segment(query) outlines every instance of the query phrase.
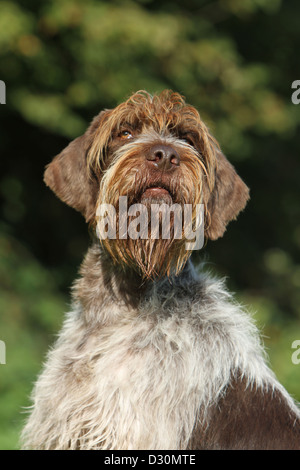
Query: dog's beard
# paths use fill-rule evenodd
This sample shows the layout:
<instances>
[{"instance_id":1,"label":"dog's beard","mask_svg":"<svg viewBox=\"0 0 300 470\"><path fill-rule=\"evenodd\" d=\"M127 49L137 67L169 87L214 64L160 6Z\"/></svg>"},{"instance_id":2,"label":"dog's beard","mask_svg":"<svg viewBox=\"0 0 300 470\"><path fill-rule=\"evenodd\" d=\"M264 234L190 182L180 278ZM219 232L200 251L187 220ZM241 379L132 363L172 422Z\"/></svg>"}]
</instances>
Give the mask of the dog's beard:
<instances>
[{"instance_id":1,"label":"dog's beard","mask_svg":"<svg viewBox=\"0 0 300 470\"><path fill-rule=\"evenodd\" d=\"M184 213L183 208L185 204L191 204L191 221L192 231L196 226L196 206L201 203L203 167L203 163L195 157L195 153L186 148L185 159L181 164L180 171L170 176L166 173L150 171L148 165L141 163L140 150L137 146L129 145L129 150L113 162L102 178L97 206L108 204L114 208L115 212L113 219L108 218L115 228L113 237L99 237L101 245L111 256L115 263L136 270L146 279L152 279L173 274L178 274L184 266L191 253L186 247L187 238L184 233ZM142 204L144 208L143 214L147 216L143 219L149 222L137 227L137 215L127 214L126 219L120 211L120 196L127 197L126 201L128 209L134 204ZM156 218L157 222L153 231L153 209L153 205L159 205L162 210ZM138 229L139 235L137 239L125 233L128 228L133 226ZM180 222L176 217L176 210L167 210L176 207L180 207L182 216ZM169 223L167 237L164 238L164 223ZM180 223L181 234L178 238L178 223ZM100 218L96 216L96 224Z\"/></svg>"}]
</instances>

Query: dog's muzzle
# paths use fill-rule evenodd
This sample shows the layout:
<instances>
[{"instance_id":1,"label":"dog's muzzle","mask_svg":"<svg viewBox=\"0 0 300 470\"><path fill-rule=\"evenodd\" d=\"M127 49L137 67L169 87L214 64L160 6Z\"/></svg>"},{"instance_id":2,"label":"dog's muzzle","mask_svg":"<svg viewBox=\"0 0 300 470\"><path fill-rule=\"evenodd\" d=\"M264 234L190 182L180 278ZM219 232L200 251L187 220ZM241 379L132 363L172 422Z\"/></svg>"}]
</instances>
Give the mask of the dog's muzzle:
<instances>
[{"instance_id":1,"label":"dog's muzzle","mask_svg":"<svg viewBox=\"0 0 300 470\"><path fill-rule=\"evenodd\" d=\"M149 163L153 167L163 171L168 171L176 169L180 164L180 157L177 151L172 146L163 144L156 144L150 148L146 155L146 159Z\"/></svg>"}]
</instances>

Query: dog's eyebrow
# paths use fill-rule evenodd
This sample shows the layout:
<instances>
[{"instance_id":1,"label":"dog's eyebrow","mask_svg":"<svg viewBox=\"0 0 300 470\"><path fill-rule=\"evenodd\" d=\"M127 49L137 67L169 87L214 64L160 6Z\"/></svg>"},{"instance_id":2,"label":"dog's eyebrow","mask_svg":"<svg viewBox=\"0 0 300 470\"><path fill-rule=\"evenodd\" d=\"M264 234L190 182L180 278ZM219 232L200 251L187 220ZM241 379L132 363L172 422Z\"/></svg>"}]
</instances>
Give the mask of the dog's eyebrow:
<instances>
[{"instance_id":1,"label":"dog's eyebrow","mask_svg":"<svg viewBox=\"0 0 300 470\"><path fill-rule=\"evenodd\" d=\"M179 127L176 131L176 133L180 139L190 138L196 142L199 138L199 133L197 130L189 129L183 127Z\"/></svg>"},{"instance_id":2,"label":"dog's eyebrow","mask_svg":"<svg viewBox=\"0 0 300 470\"><path fill-rule=\"evenodd\" d=\"M198 130L195 126L189 125L187 125L183 123L180 123L177 127L176 125L176 129L178 133L178 134L183 135L188 135L186 134L198 136L199 134L199 128Z\"/></svg>"},{"instance_id":3,"label":"dog's eyebrow","mask_svg":"<svg viewBox=\"0 0 300 470\"><path fill-rule=\"evenodd\" d=\"M127 122L129 121L125 121L120 123L120 128L123 127L128 127L132 128L133 127L133 123Z\"/></svg>"},{"instance_id":4,"label":"dog's eyebrow","mask_svg":"<svg viewBox=\"0 0 300 470\"><path fill-rule=\"evenodd\" d=\"M136 130L138 127L138 123L137 119L136 122L134 122L124 121L119 124L118 130L126 128L128 128L132 130Z\"/></svg>"}]
</instances>

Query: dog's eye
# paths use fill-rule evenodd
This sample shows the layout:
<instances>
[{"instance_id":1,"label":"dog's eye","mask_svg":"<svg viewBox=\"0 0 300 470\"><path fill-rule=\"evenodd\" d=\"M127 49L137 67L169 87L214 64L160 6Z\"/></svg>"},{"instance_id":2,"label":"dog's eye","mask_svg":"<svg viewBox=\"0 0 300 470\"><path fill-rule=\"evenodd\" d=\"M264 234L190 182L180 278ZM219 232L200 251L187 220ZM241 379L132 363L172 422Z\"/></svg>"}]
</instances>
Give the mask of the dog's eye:
<instances>
[{"instance_id":1,"label":"dog's eye","mask_svg":"<svg viewBox=\"0 0 300 470\"><path fill-rule=\"evenodd\" d=\"M193 141L190 137L186 136L184 136L183 138L182 136L182 140L183 140L190 145L194 147L194 145L195 145Z\"/></svg>"},{"instance_id":2,"label":"dog's eye","mask_svg":"<svg viewBox=\"0 0 300 470\"><path fill-rule=\"evenodd\" d=\"M119 133L119 137L122 139L129 139L133 137L133 136L130 131L126 130L124 130Z\"/></svg>"}]
</instances>

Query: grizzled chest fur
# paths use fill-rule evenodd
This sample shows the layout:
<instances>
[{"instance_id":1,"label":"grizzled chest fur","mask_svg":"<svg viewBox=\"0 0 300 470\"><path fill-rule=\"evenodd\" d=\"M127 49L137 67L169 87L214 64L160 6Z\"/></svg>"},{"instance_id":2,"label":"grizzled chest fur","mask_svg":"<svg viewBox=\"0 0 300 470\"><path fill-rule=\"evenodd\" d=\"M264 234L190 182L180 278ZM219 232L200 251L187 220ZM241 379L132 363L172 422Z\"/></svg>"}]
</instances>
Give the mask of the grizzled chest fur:
<instances>
[{"instance_id":1,"label":"grizzled chest fur","mask_svg":"<svg viewBox=\"0 0 300 470\"><path fill-rule=\"evenodd\" d=\"M229 384L231 376L240 369L250 381L254 376L257 384L269 374L260 353L260 347L252 324L230 300L221 283L205 276L197 277L191 265L187 266L181 276L153 283L151 289L144 291L143 298L133 309L124 301L118 301L114 283L111 278L111 289L101 286L101 263L93 263L95 276L98 269L98 292L92 287L92 297L97 299L96 305L90 302L83 288L86 281L84 275L76 285L74 310L69 313L57 343L49 355L45 369L37 383L35 393L39 398L26 431L30 435L30 423L39 420L39 434L30 437L37 449L183 449L187 447L195 426L205 426L209 418L210 410ZM97 256L94 247L87 258ZM90 269L88 282L90 286L92 273Z\"/></svg>"},{"instance_id":2,"label":"grizzled chest fur","mask_svg":"<svg viewBox=\"0 0 300 470\"><path fill-rule=\"evenodd\" d=\"M186 448L189 439L198 414L200 389L205 381L203 375L203 353L197 339L201 332L196 312L193 313L192 300L187 301L187 295L192 290L186 285L173 285L168 281L158 285L145 294L145 299L133 309L114 299L111 305L106 291L102 294L103 302L98 302L97 312L91 307L91 311L83 311L81 301L77 303L76 311L69 316L61 339L63 348L68 347L67 359L61 374L64 379L66 393L71 385L76 383L65 421L74 428L74 446L82 448L123 449L171 449ZM76 429L76 421L85 423L85 428ZM87 329L83 326L88 316L91 327ZM84 416L76 417L79 408ZM94 322L90 320L92 316L99 319Z\"/></svg>"}]
</instances>

